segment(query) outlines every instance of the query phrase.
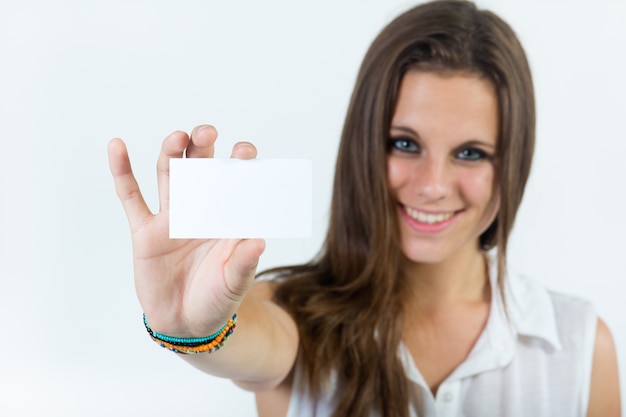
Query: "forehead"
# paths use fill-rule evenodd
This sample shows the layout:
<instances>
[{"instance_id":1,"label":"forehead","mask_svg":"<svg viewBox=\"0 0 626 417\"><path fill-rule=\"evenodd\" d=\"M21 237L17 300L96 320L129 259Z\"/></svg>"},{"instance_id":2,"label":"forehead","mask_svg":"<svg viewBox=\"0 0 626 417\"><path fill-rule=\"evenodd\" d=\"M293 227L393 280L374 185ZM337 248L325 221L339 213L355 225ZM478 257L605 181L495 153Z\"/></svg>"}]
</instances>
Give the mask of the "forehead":
<instances>
[{"instance_id":1,"label":"forehead","mask_svg":"<svg viewBox=\"0 0 626 417\"><path fill-rule=\"evenodd\" d=\"M484 140L495 144L498 135L499 119L498 102L495 90L491 82L477 75L465 73L442 73L418 70L413 70L406 73L401 82L392 121L392 128L397 127L408 128L418 133L421 137L443 137L461 140Z\"/></svg>"}]
</instances>

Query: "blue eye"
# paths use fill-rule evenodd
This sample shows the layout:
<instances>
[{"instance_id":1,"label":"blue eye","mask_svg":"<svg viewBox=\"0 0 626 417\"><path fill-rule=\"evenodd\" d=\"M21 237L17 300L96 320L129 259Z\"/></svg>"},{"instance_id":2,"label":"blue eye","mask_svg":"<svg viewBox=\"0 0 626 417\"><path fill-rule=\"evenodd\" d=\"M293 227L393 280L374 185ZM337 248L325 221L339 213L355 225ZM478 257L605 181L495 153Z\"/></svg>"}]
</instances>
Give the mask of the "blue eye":
<instances>
[{"instance_id":1,"label":"blue eye","mask_svg":"<svg viewBox=\"0 0 626 417\"><path fill-rule=\"evenodd\" d=\"M391 138L388 143L388 150L391 151L396 150L401 152L410 153L419 153L420 149L416 142L409 138L405 138L399 137L401 138Z\"/></svg>"},{"instance_id":2,"label":"blue eye","mask_svg":"<svg viewBox=\"0 0 626 417\"><path fill-rule=\"evenodd\" d=\"M477 161L485 159L488 157L487 153L479 149L473 148L464 148L456 154L457 158L468 161Z\"/></svg>"}]
</instances>

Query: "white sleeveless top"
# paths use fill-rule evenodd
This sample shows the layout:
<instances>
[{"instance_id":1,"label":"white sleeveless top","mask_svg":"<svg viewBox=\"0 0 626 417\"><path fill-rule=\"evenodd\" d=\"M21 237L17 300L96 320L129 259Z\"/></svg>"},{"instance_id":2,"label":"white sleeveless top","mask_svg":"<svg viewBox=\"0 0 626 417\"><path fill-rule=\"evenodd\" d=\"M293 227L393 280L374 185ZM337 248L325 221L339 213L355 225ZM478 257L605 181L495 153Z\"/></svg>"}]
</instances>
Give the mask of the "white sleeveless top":
<instances>
[{"instance_id":1,"label":"white sleeveless top","mask_svg":"<svg viewBox=\"0 0 626 417\"><path fill-rule=\"evenodd\" d=\"M438 388L435 398L405 346L401 345L398 353L404 365L406 376L411 381L410 415L424 417L521 417L584 417L587 411L597 316L589 303L578 299L548 291L534 280L516 275L507 277L507 305L511 321L506 318L495 278L498 274L492 273L492 299L490 315L484 330L469 355ZM326 417L332 414L336 403L334 393L338 390L333 377L328 389L317 403L307 396L306 387L298 385L300 370L296 363L294 382L287 417Z\"/></svg>"}]
</instances>

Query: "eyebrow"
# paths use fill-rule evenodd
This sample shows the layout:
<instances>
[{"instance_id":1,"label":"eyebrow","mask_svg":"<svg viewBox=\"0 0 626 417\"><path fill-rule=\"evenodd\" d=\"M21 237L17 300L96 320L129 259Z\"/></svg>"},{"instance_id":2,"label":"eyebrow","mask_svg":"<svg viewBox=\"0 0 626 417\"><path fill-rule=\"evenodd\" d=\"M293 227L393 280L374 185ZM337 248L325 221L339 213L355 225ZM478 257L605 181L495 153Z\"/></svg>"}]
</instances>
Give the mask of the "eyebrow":
<instances>
[{"instance_id":1,"label":"eyebrow","mask_svg":"<svg viewBox=\"0 0 626 417\"><path fill-rule=\"evenodd\" d=\"M417 137L420 137L418 133L412 129L408 127L400 126L395 126L393 125L389 128L392 130L399 130L413 135Z\"/></svg>"},{"instance_id":2,"label":"eyebrow","mask_svg":"<svg viewBox=\"0 0 626 417\"><path fill-rule=\"evenodd\" d=\"M486 147L495 150L496 146L490 143L485 142L477 139L471 139L463 143L463 145L477 145ZM393 125L389 128L392 130L398 130L412 135L416 137L416 138L420 138L420 135L410 127L400 126L395 126Z\"/></svg>"}]
</instances>

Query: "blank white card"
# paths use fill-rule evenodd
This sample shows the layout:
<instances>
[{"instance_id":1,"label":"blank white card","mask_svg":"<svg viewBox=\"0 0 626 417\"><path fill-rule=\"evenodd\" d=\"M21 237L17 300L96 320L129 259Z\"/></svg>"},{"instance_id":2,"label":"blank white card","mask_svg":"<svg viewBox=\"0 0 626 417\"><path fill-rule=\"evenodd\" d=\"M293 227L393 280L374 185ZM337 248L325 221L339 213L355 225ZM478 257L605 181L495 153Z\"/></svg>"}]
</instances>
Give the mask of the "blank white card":
<instances>
[{"instance_id":1,"label":"blank white card","mask_svg":"<svg viewBox=\"0 0 626 417\"><path fill-rule=\"evenodd\" d=\"M250 160L201 158L170 158L170 238L306 238L312 235L312 160L298 159L254 159Z\"/></svg>"}]
</instances>

